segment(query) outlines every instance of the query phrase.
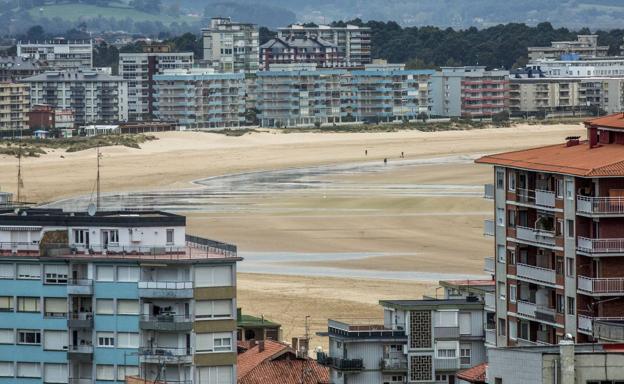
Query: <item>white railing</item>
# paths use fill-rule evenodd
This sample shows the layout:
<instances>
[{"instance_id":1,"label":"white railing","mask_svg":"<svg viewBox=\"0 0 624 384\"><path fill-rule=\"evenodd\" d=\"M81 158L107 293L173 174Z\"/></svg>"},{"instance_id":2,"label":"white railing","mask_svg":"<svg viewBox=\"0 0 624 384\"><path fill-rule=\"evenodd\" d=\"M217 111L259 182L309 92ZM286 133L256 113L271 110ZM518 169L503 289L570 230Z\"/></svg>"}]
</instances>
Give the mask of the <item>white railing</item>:
<instances>
[{"instance_id":1,"label":"white railing","mask_svg":"<svg viewBox=\"0 0 624 384\"><path fill-rule=\"evenodd\" d=\"M593 330L593 318L589 316L579 314L578 317L578 329L591 333Z\"/></svg>"},{"instance_id":2,"label":"white railing","mask_svg":"<svg viewBox=\"0 0 624 384\"><path fill-rule=\"evenodd\" d=\"M495 193L495 189L493 184L485 184L484 187L484 198L487 199L494 199Z\"/></svg>"},{"instance_id":3,"label":"white railing","mask_svg":"<svg viewBox=\"0 0 624 384\"><path fill-rule=\"evenodd\" d=\"M486 292L484 296L485 306L485 308L494 311L496 307L496 303L495 294L492 292Z\"/></svg>"},{"instance_id":4,"label":"white railing","mask_svg":"<svg viewBox=\"0 0 624 384\"><path fill-rule=\"evenodd\" d=\"M495 261L493 257L486 257L484 260L484 271L490 273L494 273L495 271Z\"/></svg>"},{"instance_id":5,"label":"white railing","mask_svg":"<svg viewBox=\"0 0 624 384\"><path fill-rule=\"evenodd\" d=\"M534 318L537 308L537 304L524 301L517 300L517 312L522 315Z\"/></svg>"},{"instance_id":6,"label":"white railing","mask_svg":"<svg viewBox=\"0 0 624 384\"><path fill-rule=\"evenodd\" d=\"M489 220L489 219L484 221L484 235L489 236L494 236L495 234L495 224L493 220Z\"/></svg>"},{"instance_id":7,"label":"white railing","mask_svg":"<svg viewBox=\"0 0 624 384\"><path fill-rule=\"evenodd\" d=\"M539 206L546 207L554 208L555 206L555 201L556 197L554 192L550 191L542 190L536 190L535 193L535 204Z\"/></svg>"},{"instance_id":8,"label":"white railing","mask_svg":"<svg viewBox=\"0 0 624 384\"><path fill-rule=\"evenodd\" d=\"M579 213L592 214L624 214L624 197L597 197L577 196L577 210Z\"/></svg>"},{"instance_id":9,"label":"white railing","mask_svg":"<svg viewBox=\"0 0 624 384\"><path fill-rule=\"evenodd\" d=\"M620 294L624 293L624 278L593 278L582 276L578 276L578 289L589 293L598 294Z\"/></svg>"},{"instance_id":10,"label":"white railing","mask_svg":"<svg viewBox=\"0 0 624 384\"><path fill-rule=\"evenodd\" d=\"M496 330L494 329L485 329L485 343L491 345L495 346L496 344L497 339L496 334Z\"/></svg>"},{"instance_id":11,"label":"white railing","mask_svg":"<svg viewBox=\"0 0 624 384\"><path fill-rule=\"evenodd\" d=\"M555 270L540 267L524 264L518 263L516 272L517 276L523 278L545 283L556 284L556 275Z\"/></svg>"},{"instance_id":12,"label":"white railing","mask_svg":"<svg viewBox=\"0 0 624 384\"><path fill-rule=\"evenodd\" d=\"M138 286L139 289L169 289L173 290L188 289L193 289L193 283L188 281L184 282L161 281L157 282L139 281Z\"/></svg>"},{"instance_id":13,"label":"white railing","mask_svg":"<svg viewBox=\"0 0 624 384\"><path fill-rule=\"evenodd\" d=\"M517 226L516 231L516 239L521 240L542 245L552 246L556 245L555 237L556 233L553 231L544 230L533 228Z\"/></svg>"},{"instance_id":14,"label":"white railing","mask_svg":"<svg viewBox=\"0 0 624 384\"><path fill-rule=\"evenodd\" d=\"M579 251L590 253L624 253L624 238L600 239L592 239L578 236L578 243L577 247Z\"/></svg>"}]
</instances>

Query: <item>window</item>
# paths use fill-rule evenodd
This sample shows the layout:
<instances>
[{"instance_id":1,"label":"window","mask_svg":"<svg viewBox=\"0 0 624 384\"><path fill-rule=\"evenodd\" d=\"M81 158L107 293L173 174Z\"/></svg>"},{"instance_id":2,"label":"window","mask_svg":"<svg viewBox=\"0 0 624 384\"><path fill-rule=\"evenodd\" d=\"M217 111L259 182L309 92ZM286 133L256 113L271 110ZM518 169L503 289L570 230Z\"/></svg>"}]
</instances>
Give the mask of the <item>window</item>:
<instances>
[{"instance_id":1,"label":"window","mask_svg":"<svg viewBox=\"0 0 624 384\"><path fill-rule=\"evenodd\" d=\"M67 364L59 364L46 363L44 366L44 383L68 383L68 371Z\"/></svg>"},{"instance_id":2,"label":"window","mask_svg":"<svg viewBox=\"0 0 624 384\"><path fill-rule=\"evenodd\" d=\"M128 300L119 299L117 302L117 315L138 315L140 312L139 300Z\"/></svg>"},{"instance_id":3,"label":"window","mask_svg":"<svg viewBox=\"0 0 624 384\"><path fill-rule=\"evenodd\" d=\"M233 376L233 370L232 366L216 366L212 367L197 367L199 380L197 380L201 383L212 384L229 384L235 380Z\"/></svg>"},{"instance_id":4,"label":"window","mask_svg":"<svg viewBox=\"0 0 624 384\"><path fill-rule=\"evenodd\" d=\"M114 333L112 332L97 332L97 346L100 347L104 347L113 348L115 345Z\"/></svg>"},{"instance_id":5,"label":"window","mask_svg":"<svg viewBox=\"0 0 624 384\"><path fill-rule=\"evenodd\" d=\"M525 321L519 321L519 332L520 330L518 337L521 339L526 340L530 340L530 329L529 322Z\"/></svg>"},{"instance_id":6,"label":"window","mask_svg":"<svg viewBox=\"0 0 624 384\"><path fill-rule=\"evenodd\" d=\"M67 331L45 330L44 333L44 337L43 344L44 350L66 350L68 343L68 335Z\"/></svg>"},{"instance_id":7,"label":"window","mask_svg":"<svg viewBox=\"0 0 624 384\"><path fill-rule=\"evenodd\" d=\"M96 314L103 315L107 315L114 314L114 303L113 299L97 299L96 302Z\"/></svg>"},{"instance_id":8,"label":"window","mask_svg":"<svg viewBox=\"0 0 624 384\"><path fill-rule=\"evenodd\" d=\"M40 298L38 297L17 297L17 312L40 312L40 302L39 304Z\"/></svg>"},{"instance_id":9,"label":"window","mask_svg":"<svg viewBox=\"0 0 624 384\"><path fill-rule=\"evenodd\" d=\"M500 170L497 170L496 173L496 185L497 189L501 190L504 189L504 171Z\"/></svg>"},{"instance_id":10,"label":"window","mask_svg":"<svg viewBox=\"0 0 624 384\"><path fill-rule=\"evenodd\" d=\"M457 352L458 346L457 342L453 341L437 341L436 344L436 358L457 358Z\"/></svg>"},{"instance_id":11,"label":"window","mask_svg":"<svg viewBox=\"0 0 624 384\"><path fill-rule=\"evenodd\" d=\"M574 181L570 180L567 180L566 183L566 196L568 200L573 200L574 198L575 193L574 190Z\"/></svg>"},{"instance_id":12,"label":"window","mask_svg":"<svg viewBox=\"0 0 624 384\"><path fill-rule=\"evenodd\" d=\"M0 344L14 344L15 342L15 333L13 329L0 329Z\"/></svg>"},{"instance_id":13,"label":"window","mask_svg":"<svg viewBox=\"0 0 624 384\"><path fill-rule=\"evenodd\" d=\"M506 300L506 290L505 283L501 282L498 282L498 284L499 296L501 300Z\"/></svg>"},{"instance_id":14,"label":"window","mask_svg":"<svg viewBox=\"0 0 624 384\"><path fill-rule=\"evenodd\" d=\"M41 332L38 330L18 330L17 334L18 336L18 344L41 345Z\"/></svg>"},{"instance_id":15,"label":"window","mask_svg":"<svg viewBox=\"0 0 624 384\"><path fill-rule=\"evenodd\" d=\"M112 266L97 266L97 272L96 277L97 281L114 281L114 267Z\"/></svg>"},{"instance_id":16,"label":"window","mask_svg":"<svg viewBox=\"0 0 624 384\"><path fill-rule=\"evenodd\" d=\"M14 266L13 264L9 264L3 263L5 264L0 264L0 279L14 279L15 275Z\"/></svg>"},{"instance_id":17,"label":"window","mask_svg":"<svg viewBox=\"0 0 624 384\"><path fill-rule=\"evenodd\" d=\"M516 340L517 338L517 322L514 320L510 320L509 323L509 338L512 340Z\"/></svg>"},{"instance_id":18,"label":"window","mask_svg":"<svg viewBox=\"0 0 624 384\"><path fill-rule=\"evenodd\" d=\"M471 363L471 351L470 346L461 346L460 351L460 364L465 365L470 365Z\"/></svg>"},{"instance_id":19,"label":"window","mask_svg":"<svg viewBox=\"0 0 624 384\"><path fill-rule=\"evenodd\" d=\"M512 192L516 190L516 176L515 172L509 172L508 179L508 186L509 191L513 191Z\"/></svg>"},{"instance_id":20,"label":"window","mask_svg":"<svg viewBox=\"0 0 624 384\"><path fill-rule=\"evenodd\" d=\"M210 301L195 301L195 316L197 319L210 318L229 318L233 317L232 304L232 300L214 300Z\"/></svg>"},{"instance_id":21,"label":"window","mask_svg":"<svg viewBox=\"0 0 624 384\"><path fill-rule=\"evenodd\" d=\"M567 311L568 315L574 315L575 313L575 298L573 297L567 297Z\"/></svg>"},{"instance_id":22,"label":"window","mask_svg":"<svg viewBox=\"0 0 624 384\"><path fill-rule=\"evenodd\" d=\"M498 332L499 336L506 336L506 320L502 318L499 318L498 321Z\"/></svg>"},{"instance_id":23,"label":"window","mask_svg":"<svg viewBox=\"0 0 624 384\"><path fill-rule=\"evenodd\" d=\"M215 267L204 266L195 268L195 286L198 287L232 286L233 282L232 277L232 266L213 266Z\"/></svg>"},{"instance_id":24,"label":"window","mask_svg":"<svg viewBox=\"0 0 624 384\"><path fill-rule=\"evenodd\" d=\"M14 377L14 366L13 362L7 362L3 361L1 362L0 363L0 377Z\"/></svg>"},{"instance_id":25,"label":"window","mask_svg":"<svg viewBox=\"0 0 624 384\"><path fill-rule=\"evenodd\" d=\"M566 219L567 233L567 237L569 238L573 238L575 237L574 220L572 220L568 219L567 221Z\"/></svg>"},{"instance_id":26,"label":"window","mask_svg":"<svg viewBox=\"0 0 624 384\"><path fill-rule=\"evenodd\" d=\"M174 244L174 229L167 229L166 232L166 243L169 244Z\"/></svg>"},{"instance_id":27,"label":"window","mask_svg":"<svg viewBox=\"0 0 624 384\"><path fill-rule=\"evenodd\" d=\"M497 225L500 226L504 226L505 224L505 209L503 208L497 208L496 213L496 217Z\"/></svg>"},{"instance_id":28,"label":"window","mask_svg":"<svg viewBox=\"0 0 624 384\"><path fill-rule=\"evenodd\" d=\"M17 264L18 279L31 279L36 280L41 278L41 270L39 264Z\"/></svg>"},{"instance_id":29,"label":"window","mask_svg":"<svg viewBox=\"0 0 624 384\"><path fill-rule=\"evenodd\" d=\"M517 286L515 285L510 285L509 288L509 298L510 302L514 303L516 302L517 292Z\"/></svg>"},{"instance_id":30,"label":"window","mask_svg":"<svg viewBox=\"0 0 624 384\"><path fill-rule=\"evenodd\" d=\"M17 362L17 377L32 378L41 378L41 368L40 363L35 363Z\"/></svg>"},{"instance_id":31,"label":"window","mask_svg":"<svg viewBox=\"0 0 624 384\"><path fill-rule=\"evenodd\" d=\"M561 314L565 313L565 307L564 296L559 294L557 294L556 297L556 311Z\"/></svg>"},{"instance_id":32,"label":"window","mask_svg":"<svg viewBox=\"0 0 624 384\"><path fill-rule=\"evenodd\" d=\"M512 228L514 228L516 224L515 223L516 212L513 210L509 210L508 213L508 226Z\"/></svg>"},{"instance_id":33,"label":"window","mask_svg":"<svg viewBox=\"0 0 624 384\"><path fill-rule=\"evenodd\" d=\"M458 310L440 310L435 312L435 326L440 327L458 327Z\"/></svg>"},{"instance_id":34,"label":"window","mask_svg":"<svg viewBox=\"0 0 624 384\"><path fill-rule=\"evenodd\" d=\"M126 376L139 376L139 367L137 366L130 366L118 365L117 368L117 380L123 382L125 382L126 378Z\"/></svg>"},{"instance_id":35,"label":"window","mask_svg":"<svg viewBox=\"0 0 624 384\"><path fill-rule=\"evenodd\" d=\"M117 268L117 281L122 282L138 282L140 275L140 271L139 267L133 267L121 266Z\"/></svg>"},{"instance_id":36,"label":"window","mask_svg":"<svg viewBox=\"0 0 624 384\"><path fill-rule=\"evenodd\" d=\"M44 315L47 317L66 317L67 313L67 302L66 298L44 298Z\"/></svg>"},{"instance_id":37,"label":"window","mask_svg":"<svg viewBox=\"0 0 624 384\"><path fill-rule=\"evenodd\" d=\"M139 333L135 333L117 332L117 348L139 348Z\"/></svg>"},{"instance_id":38,"label":"window","mask_svg":"<svg viewBox=\"0 0 624 384\"><path fill-rule=\"evenodd\" d=\"M96 380L114 381L115 379L115 373L114 366L112 365L102 365L98 364L97 366L96 364Z\"/></svg>"},{"instance_id":39,"label":"window","mask_svg":"<svg viewBox=\"0 0 624 384\"><path fill-rule=\"evenodd\" d=\"M566 275L569 277L573 277L575 268L574 267L574 259L569 257L567 257L566 260Z\"/></svg>"},{"instance_id":40,"label":"window","mask_svg":"<svg viewBox=\"0 0 624 384\"><path fill-rule=\"evenodd\" d=\"M14 300L12 296L0 296L0 312L12 312L14 309Z\"/></svg>"},{"instance_id":41,"label":"window","mask_svg":"<svg viewBox=\"0 0 624 384\"><path fill-rule=\"evenodd\" d=\"M221 352L232 351L232 333L208 333L204 334L196 334L196 352Z\"/></svg>"},{"instance_id":42,"label":"window","mask_svg":"<svg viewBox=\"0 0 624 384\"><path fill-rule=\"evenodd\" d=\"M497 258L499 263L503 263L503 265L506 261L506 247L503 245L497 245Z\"/></svg>"},{"instance_id":43,"label":"window","mask_svg":"<svg viewBox=\"0 0 624 384\"><path fill-rule=\"evenodd\" d=\"M508 251L508 263L511 265L515 265L517 261L516 258L516 251L512 249Z\"/></svg>"},{"instance_id":44,"label":"window","mask_svg":"<svg viewBox=\"0 0 624 384\"><path fill-rule=\"evenodd\" d=\"M563 198L564 192L564 180L562 179L557 179L556 182L556 197L560 199Z\"/></svg>"},{"instance_id":45,"label":"window","mask_svg":"<svg viewBox=\"0 0 624 384\"><path fill-rule=\"evenodd\" d=\"M68 265L59 265L50 264L44 265L45 277L45 284L67 284L68 274Z\"/></svg>"},{"instance_id":46,"label":"window","mask_svg":"<svg viewBox=\"0 0 624 384\"><path fill-rule=\"evenodd\" d=\"M85 229L76 229L73 231L74 237L74 243L79 245L88 244L89 242L89 231Z\"/></svg>"}]
</instances>

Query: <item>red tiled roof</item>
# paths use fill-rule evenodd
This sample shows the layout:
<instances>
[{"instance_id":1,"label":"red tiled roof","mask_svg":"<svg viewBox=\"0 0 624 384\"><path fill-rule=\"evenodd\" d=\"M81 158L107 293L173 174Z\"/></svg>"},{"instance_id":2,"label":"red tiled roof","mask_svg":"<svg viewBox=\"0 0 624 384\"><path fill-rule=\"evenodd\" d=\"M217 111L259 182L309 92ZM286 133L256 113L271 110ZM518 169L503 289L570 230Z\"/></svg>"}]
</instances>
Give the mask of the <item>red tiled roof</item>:
<instances>
[{"instance_id":1,"label":"red tiled roof","mask_svg":"<svg viewBox=\"0 0 624 384\"><path fill-rule=\"evenodd\" d=\"M264 340L264 350L260 352L260 344L256 345L245 352L238 355L237 360L237 374L239 379L243 377L257 366L267 360L273 359L273 358L287 352L294 353L291 347L283 343L270 340Z\"/></svg>"},{"instance_id":2,"label":"red tiled roof","mask_svg":"<svg viewBox=\"0 0 624 384\"><path fill-rule=\"evenodd\" d=\"M583 177L597 177L624 176L624 145L616 144L601 144L591 149L585 140L579 144L569 147L565 144L561 144L485 156L477 160L476 163L499 165L508 167L571 175Z\"/></svg>"},{"instance_id":3,"label":"red tiled roof","mask_svg":"<svg viewBox=\"0 0 624 384\"><path fill-rule=\"evenodd\" d=\"M617 113L614 114L586 121L585 122L586 125L616 129L624 129L624 113Z\"/></svg>"},{"instance_id":4,"label":"red tiled roof","mask_svg":"<svg viewBox=\"0 0 624 384\"><path fill-rule=\"evenodd\" d=\"M487 363L483 363L474 367L461 371L457 372L456 377L459 379L472 383L486 383L486 375Z\"/></svg>"}]
</instances>

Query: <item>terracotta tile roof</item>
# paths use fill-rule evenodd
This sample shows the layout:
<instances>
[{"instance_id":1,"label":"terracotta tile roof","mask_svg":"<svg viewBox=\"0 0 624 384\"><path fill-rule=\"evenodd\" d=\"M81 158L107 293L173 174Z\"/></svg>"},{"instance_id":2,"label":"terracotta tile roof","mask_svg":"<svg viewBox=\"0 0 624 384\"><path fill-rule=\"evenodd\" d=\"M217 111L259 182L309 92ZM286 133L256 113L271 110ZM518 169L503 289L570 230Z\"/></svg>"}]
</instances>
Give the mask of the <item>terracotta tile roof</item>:
<instances>
[{"instance_id":1,"label":"terracotta tile roof","mask_svg":"<svg viewBox=\"0 0 624 384\"><path fill-rule=\"evenodd\" d=\"M486 375L487 363L483 363L477 366L461 371L457 372L456 377L459 379L472 383L486 383Z\"/></svg>"},{"instance_id":2,"label":"terracotta tile roof","mask_svg":"<svg viewBox=\"0 0 624 384\"><path fill-rule=\"evenodd\" d=\"M291 347L286 344L270 340L264 340L264 350L260 352L260 346L257 345L245 352L238 355L237 362L237 375L239 384L264 384L268 383L293 384L301 384L301 378L302 372L306 372L304 384L329 384L329 370L311 359L300 359L296 358L294 351Z\"/></svg>"},{"instance_id":3,"label":"terracotta tile roof","mask_svg":"<svg viewBox=\"0 0 624 384\"><path fill-rule=\"evenodd\" d=\"M517 168L585 177L595 177L624 176L624 145L616 144L601 144L591 149L585 140L579 144L569 147L564 144L560 144L524 150L484 156L476 161L477 163L499 165L513 168Z\"/></svg>"},{"instance_id":4,"label":"terracotta tile roof","mask_svg":"<svg viewBox=\"0 0 624 384\"><path fill-rule=\"evenodd\" d=\"M624 129L624 113L618 113L586 121L585 122L586 125L616 129Z\"/></svg>"}]
</instances>

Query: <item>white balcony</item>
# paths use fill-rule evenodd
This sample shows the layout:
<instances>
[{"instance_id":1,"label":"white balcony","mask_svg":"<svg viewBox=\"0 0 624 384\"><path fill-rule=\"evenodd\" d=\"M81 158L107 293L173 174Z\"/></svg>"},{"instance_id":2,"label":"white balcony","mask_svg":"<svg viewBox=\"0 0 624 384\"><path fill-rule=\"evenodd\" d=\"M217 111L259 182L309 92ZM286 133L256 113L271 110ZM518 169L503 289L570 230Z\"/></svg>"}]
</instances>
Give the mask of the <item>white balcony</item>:
<instances>
[{"instance_id":1,"label":"white balcony","mask_svg":"<svg viewBox=\"0 0 624 384\"><path fill-rule=\"evenodd\" d=\"M496 330L494 329L485 329L485 343L488 345L492 346L496 346L497 339L496 334Z\"/></svg>"},{"instance_id":2,"label":"white balcony","mask_svg":"<svg viewBox=\"0 0 624 384\"><path fill-rule=\"evenodd\" d=\"M516 231L516 239L529 243L544 246L556 246L555 235L556 235L554 231L551 231L534 228L525 227L517 226Z\"/></svg>"},{"instance_id":3,"label":"white balcony","mask_svg":"<svg viewBox=\"0 0 624 384\"><path fill-rule=\"evenodd\" d=\"M460 369L460 363L459 358L435 358L434 361L434 367L436 372L439 371L455 371L459 369Z\"/></svg>"},{"instance_id":4,"label":"white balcony","mask_svg":"<svg viewBox=\"0 0 624 384\"><path fill-rule=\"evenodd\" d=\"M535 205L542 207L555 208L555 203L556 197L554 192L550 191L542 190L535 190Z\"/></svg>"},{"instance_id":5,"label":"white balcony","mask_svg":"<svg viewBox=\"0 0 624 384\"><path fill-rule=\"evenodd\" d=\"M496 302L495 293L493 292L486 292L484 296L485 306L485 310L493 312L496 308Z\"/></svg>"},{"instance_id":6,"label":"white balcony","mask_svg":"<svg viewBox=\"0 0 624 384\"><path fill-rule=\"evenodd\" d=\"M556 275L555 270L540 267L524 264L518 263L516 275L521 278L538 282L552 284L556 284Z\"/></svg>"},{"instance_id":7,"label":"white balcony","mask_svg":"<svg viewBox=\"0 0 624 384\"><path fill-rule=\"evenodd\" d=\"M484 223L484 235L487 236L495 236L495 224L493 220L485 220Z\"/></svg>"},{"instance_id":8,"label":"white balcony","mask_svg":"<svg viewBox=\"0 0 624 384\"><path fill-rule=\"evenodd\" d=\"M577 196L577 212L586 215L599 215L606 216L611 215L613 216L624 215L624 197L597 197Z\"/></svg>"},{"instance_id":9,"label":"white balcony","mask_svg":"<svg viewBox=\"0 0 624 384\"><path fill-rule=\"evenodd\" d=\"M578 276L578 290L582 291L582 292L594 295L607 296L611 295L618 296L624 294L624 278L593 278L582 276Z\"/></svg>"},{"instance_id":10,"label":"white balcony","mask_svg":"<svg viewBox=\"0 0 624 384\"><path fill-rule=\"evenodd\" d=\"M493 274L494 272L495 274L495 261L493 257L486 257L484 260L484 272Z\"/></svg>"},{"instance_id":11,"label":"white balcony","mask_svg":"<svg viewBox=\"0 0 624 384\"><path fill-rule=\"evenodd\" d=\"M581 315L579 313L578 318L578 329L585 332L592 333L593 331L593 318L589 316Z\"/></svg>"},{"instance_id":12,"label":"white balcony","mask_svg":"<svg viewBox=\"0 0 624 384\"><path fill-rule=\"evenodd\" d=\"M578 236L578 240L577 249L582 252L593 254L619 254L624 253L624 238L600 239L592 239Z\"/></svg>"},{"instance_id":13,"label":"white balcony","mask_svg":"<svg viewBox=\"0 0 624 384\"><path fill-rule=\"evenodd\" d=\"M537 309L537 304L524 301L517 300L517 313L528 317L535 318L535 314Z\"/></svg>"},{"instance_id":14,"label":"white balcony","mask_svg":"<svg viewBox=\"0 0 624 384\"><path fill-rule=\"evenodd\" d=\"M193 283L189 281L159 281L155 282L149 281L141 281L138 283L139 293L139 297L150 298L193 298Z\"/></svg>"}]
</instances>

